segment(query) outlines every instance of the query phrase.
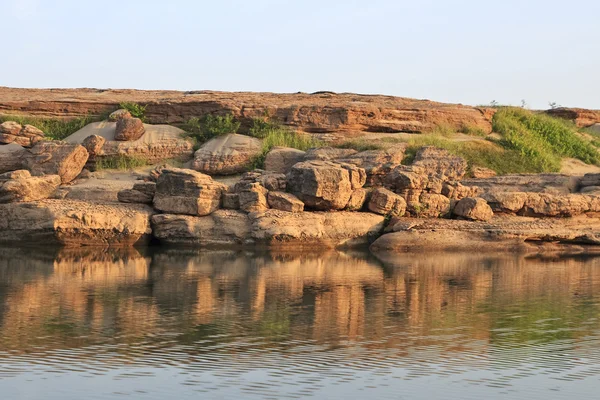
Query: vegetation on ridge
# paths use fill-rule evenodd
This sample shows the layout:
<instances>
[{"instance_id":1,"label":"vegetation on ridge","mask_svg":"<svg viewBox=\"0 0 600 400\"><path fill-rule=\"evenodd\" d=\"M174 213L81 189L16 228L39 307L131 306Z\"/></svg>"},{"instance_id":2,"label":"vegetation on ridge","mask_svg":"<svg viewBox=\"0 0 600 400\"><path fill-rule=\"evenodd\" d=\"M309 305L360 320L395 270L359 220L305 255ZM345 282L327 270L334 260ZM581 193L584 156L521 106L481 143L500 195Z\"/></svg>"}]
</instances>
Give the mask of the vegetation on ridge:
<instances>
[{"instance_id":1,"label":"vegetation on ridge","mask_svg":"<svg viewBox=\"0 0 600 400\"><path fill-rule=\"evenodd\" d=\"M28 124L34 126L44 132L46 138L54 140L62 140L74 133L88 124L97 120L88 116L67 119L34 117L27 117L11 115L2 115L0 118L0 123L7 121L14 121L22 125Z\"/></svg>"}]
</instances>

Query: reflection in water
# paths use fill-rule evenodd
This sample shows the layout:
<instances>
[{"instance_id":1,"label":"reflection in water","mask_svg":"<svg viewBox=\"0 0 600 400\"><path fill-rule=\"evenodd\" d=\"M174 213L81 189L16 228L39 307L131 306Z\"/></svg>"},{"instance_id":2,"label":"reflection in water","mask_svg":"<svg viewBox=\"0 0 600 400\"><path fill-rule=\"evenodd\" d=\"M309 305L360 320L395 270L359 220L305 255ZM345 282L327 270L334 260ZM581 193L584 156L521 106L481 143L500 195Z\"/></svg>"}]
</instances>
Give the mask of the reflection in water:
<instances>
[{"instance_id":1,"label":"reflection in water","mask_svg":"<svg viewBox=\"0 0 600 400\"><path fill-rule=\"evenodd\" d=\"M200 392L209 397L301 398L310 395L322 398L362 398L366 396L421 398L594 398L600 379L600 259L554 258L528 258L518 255L481 256L468 254L384 255L377 259L365 253L331 252L313 255L257 254L244 252L161 249L155 252L126 249L105 251L95 249L43 250L0 249L0 392L11 398L78 399L83 398L197 398Z\"/></svg>"}]
</instances>

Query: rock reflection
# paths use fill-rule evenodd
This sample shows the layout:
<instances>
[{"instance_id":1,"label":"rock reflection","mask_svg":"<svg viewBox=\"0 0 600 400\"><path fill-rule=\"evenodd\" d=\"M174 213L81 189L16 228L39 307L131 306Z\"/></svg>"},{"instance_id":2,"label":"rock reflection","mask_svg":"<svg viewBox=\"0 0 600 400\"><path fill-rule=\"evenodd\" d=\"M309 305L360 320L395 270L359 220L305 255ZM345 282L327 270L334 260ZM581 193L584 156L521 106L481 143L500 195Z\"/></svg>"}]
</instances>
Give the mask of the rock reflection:
<instances>
[{"instance_id":1,"label":"rock reflection","mask_svg":"<svg viewBox=\"0 0 600 400\"><path fill-rule=\"evenodd\" d=\"M450 354L470 356L532 343L574 340L599 333L600 259L557 258L545 259L514 255L481 256L470 254L382 254L375 258L365 253L326 252L317 254L253 253L234 251L200 251L180 249L161 249L153 253L129 249L99 251L95 249L38 250L0 249L0 351L15 354L37 353L39 357L52 350L110 344L112 350L135 357L169 352L201 353L205 346L247 340L260 342L260 349L312 343L331 347L357 345L367 349L394 350L392 357L404 357L413 349L426 349L443 358ZM587 345L583 339L576 351L584 352Z\"/></svg>"}]
</instances>

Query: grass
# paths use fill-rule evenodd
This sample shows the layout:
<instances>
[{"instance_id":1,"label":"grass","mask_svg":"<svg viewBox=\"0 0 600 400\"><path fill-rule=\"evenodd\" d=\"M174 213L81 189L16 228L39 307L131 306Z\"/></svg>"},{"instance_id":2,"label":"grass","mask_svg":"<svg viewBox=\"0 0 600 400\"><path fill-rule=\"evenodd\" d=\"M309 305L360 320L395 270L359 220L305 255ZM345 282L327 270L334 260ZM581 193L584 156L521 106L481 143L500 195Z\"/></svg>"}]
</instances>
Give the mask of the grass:
<instances>
[{"instance_id":1,"label":"grass","mask_svg":"<svg viewBox=\"0 0 600 400\"><path fill-rule=\"evenodd\" d=\"M267 154L272 148L277 146L284 147L293 148L306 151L311 148L324 146L323 142L307 134L302 134L285 127L272 123L264 126L263 130L253 133L262 139L262 153L254 159L252 163L252 168L257 169L263 168L265 159Z\"/></svg>"},{"instance_id":2,"label":"grass","mask_svg":"<svg viewBox=\"0 0 600 400\"><path fill-rule=\"evenodd\" d=\"M46 137L53 140L62 140L74 133L88 124L96 120L88 116L69 119L46 118L38 117L25 117L9 115L0 116L0 123L7 121L14 121L22 125L28 124L36 127L44 132Z\"/></svg>"},{"instance_id":3,"label":"grass","mask_svg":"<svg viewBox=\"0 0 600 400\"><path fill-rule=\"evenodd\" d=\"M353 149L359 151L359 152L371 150L379 150L388 147L383 144L379 142L374 142L373 140L357 139L346 141L343 142L332 144L332 146L339 148L349 149Z\"/></svg>"},{"instance_id":4,"label":"grass","mask_svg":"<svg viewBox=\"0 0 600 400\"><path fill-rule=\"evenodd\" d=\"M572 124L545 114L535 113L518 108L508 107L497 110L493 120L493 129L502 135L501 143L505 148L515 151L542 171L557 172L560 168L560 162L563 157L569 157L576 158L588 164L600 165L600 154L593 144L583 139Z\"/></svg>"},{"instance_id":5,"label":"grass","mask_svg":"<svg viewBox=\"0 0 600 400\"><path fill-rule=\"evenodd\" d=\"M145 159L133 156L119 155L111 156L104 157L97 159L96 164L96 170L129 170L148 165L148 163Z\"/></svg>"},{"instance_id":6,"label":"grass","mask_svg":"<svg viewBox=\"0 0 600 400\"><path fill-rule=\"evenodd\" d=\"M486 131L481 128L480 127L468 124L463 124L459 130L459 132L467 135L474 136L483 137L487 136L487 135Z\"/></svg>"},{"instance_id":7,"label":"grass","mask_svg":"<svg viewBox=\"0 0 600 400\"><path fill-rule=\"evenodd\" d=\"M224 116L208 114L200 118L196 117L191 118L184 124L183 129L187 132L188 136L194 138L199 145L217 136L232 133L237 133L240 127L240 122L236 120L232 114L228 114Z\"/></svg>"},{"instance_id":8,"label":"grass","mask_svg":"<svg viewBox=\"0 0 600 400\"><path fill-rule=\"evenodd\" d=\"M138 118L144 122L146 122L145 112L146 112L147 105L141 105L137 103L127 102L122 102L124 103L120 103L119 107L128 111L134 118Z\"/></svg>"}]
</instances>

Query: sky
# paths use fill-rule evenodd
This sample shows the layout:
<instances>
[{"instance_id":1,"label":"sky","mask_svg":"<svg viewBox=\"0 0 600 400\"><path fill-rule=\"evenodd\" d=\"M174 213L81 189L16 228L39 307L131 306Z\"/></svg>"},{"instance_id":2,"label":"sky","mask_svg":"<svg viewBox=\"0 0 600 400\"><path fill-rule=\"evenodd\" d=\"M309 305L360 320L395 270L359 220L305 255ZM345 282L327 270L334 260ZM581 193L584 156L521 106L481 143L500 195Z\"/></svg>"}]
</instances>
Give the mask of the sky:
<instances>
[{"instance_id":1,"label":"sky","mask_svg":"<svg viewBox=\"0 0 600 400\"><path fill-rule=\"evenodd\" d=\"M524 100L529 108L547 108L550 101L559 105L600 109L600 0L512 0L494 1L476 0L163 0L0 0L3 49L0 59L0 86L21 87L74 87L286 92L313 92L321 90L391 95L465 104L520 104Z\"/></svg>"}]
</instances>

